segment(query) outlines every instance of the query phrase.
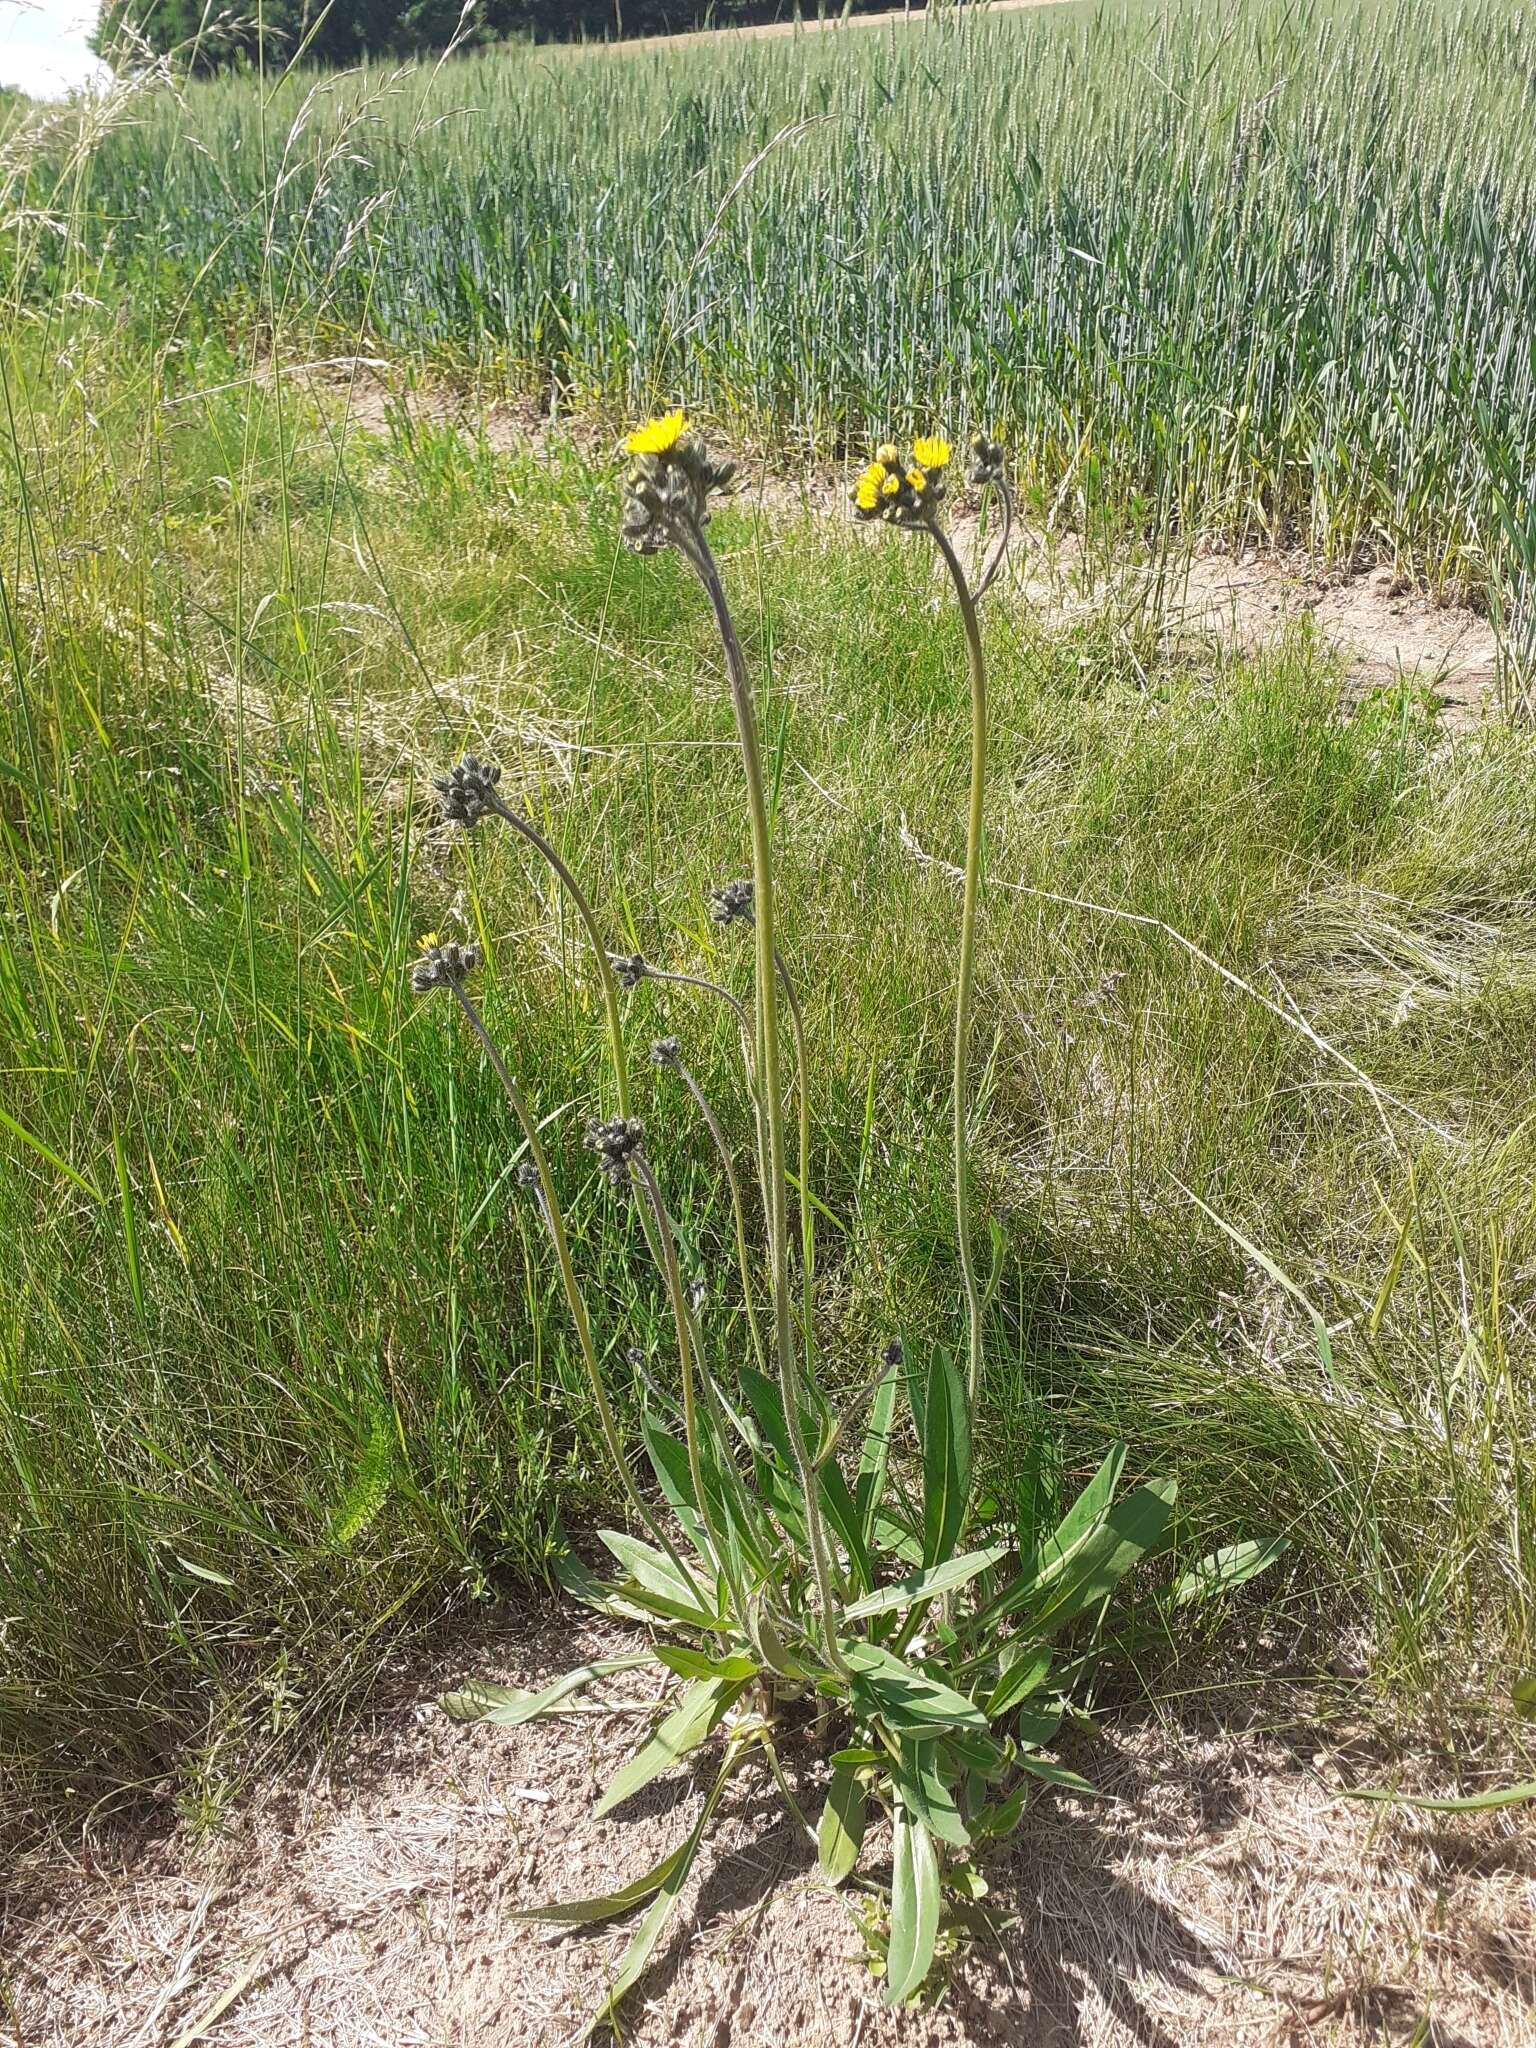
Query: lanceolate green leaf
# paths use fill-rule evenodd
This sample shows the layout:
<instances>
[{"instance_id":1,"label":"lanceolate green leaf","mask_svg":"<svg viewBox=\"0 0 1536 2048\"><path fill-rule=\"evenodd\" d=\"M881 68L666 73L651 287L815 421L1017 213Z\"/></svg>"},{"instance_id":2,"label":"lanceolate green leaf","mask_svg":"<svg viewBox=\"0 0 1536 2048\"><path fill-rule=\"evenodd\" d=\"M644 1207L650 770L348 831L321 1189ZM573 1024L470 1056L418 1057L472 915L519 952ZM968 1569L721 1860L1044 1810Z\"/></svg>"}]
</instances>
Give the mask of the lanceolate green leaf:
<instances>
[{"instance_id":1,"label":"lanceolate green leaf","mask_svg":"<svg viewBox=\"0 0 1536 2048\"><path fill-rule=\"evenodd\" d=\"M886 1373L876 1391L866 1432L854 1489L854 1499L866 1547L872 1542L876 1510L884 1491L900 1372L900 1367L894 1364Z\"/></svg>"},{"instance_id":2,"label":"lanceolate green leaf","mask_svg":"<svg viewBox=\"0 0 1536 2048\"><path fill-rule=\"evenodd\" d=\"M514 1920L562 1926L594 1924L629 1913L661 1886L687 1852L687 1842L670 1852L656 1865L632 1881L608 1893L534 1907L514 1910L510 1916Z\"/></svg>"},{"instance_id":3,"label":"lanceolate green leaf","mask_svg":"<svg viewBox=\"0 0 1536 2048\"><path fill-rule=\"evenodd\" d=\"M1025 1753L1017 1758L1020 1768L1036 1778L1060 1788L1073 1791L1081 1796L1100 1798L1111 1796L1067 1768L1049 1759Z\"/></svg>"},{"instance_id":4,"label":"lanceolate green leaf","mask_svg":"<svg viewBox=\"0 0 1536 2048\"><path fill-rule=\"evenodd\" d=\"M974 1703L874 1642L844 1640L841 1647L852 1669L851 1688L855 1702L869 1719L883 1719L893 1732L925 1741L951 1728L982 1734L989 1732L985 1717Z\"/></svg>"},{"instance_id":5,"label":"lanceolate green leaf","mask_svg":"<svg viewBox=\"0 0 1536 2048\"><path fill-rule=\"evenodd\" d=\"M663 1494L685 1532L698 1549L703 1547L704 1536L693 1491L686 1446L662 1426L649 1412L642 1414L640 1428L647 1454Z\"/></svg>"},{"instance_id":6,"label":"lanceolate green leaf","mask_svg":"<svg viewBox=\"0 0 1536 2048\"><path fill-rule=\"evenodd\" d=\"M931 1352L920 1426L923 1467L923 1559L929 1567L947 1560L963 1528L969 1497L970 1463L970 1434L968 1405L963 1377L953 1355L937 1344Z\"/></svg>"},{"instance_id":7,"label":"lanceolate green leaf","mask_svg":"<svg viewBox=\"0 0 1536 2048\"><path fill-rule=\"evenodd\" d=\"M1289 1546L1284 1538L1268 1542L1248 1541L1224 1547L1199 1560L1179 1581L1173 1596L1176 1605L1184 1605L1236 1587L1268 1568Z\"/></svg>"},{"instance_id":8,"label":"lanceolate green leaf","mask_svg":"<svg viewBox=\"0 0 1536 2048\"><path fill-rule=\"evenodd\" d=\"M1110 1509L1102 1525L1055 1586L1038 1611L1041 1618L1055 1628L1104 1600L1131 1566L1164 1546L1171 1528L1177 1486L1173 1480L1157 1480L1139 1487Z\"/></svg>"},{"instance_id":9,"label":"lanceolate green leaf","mask_svg":"<svg viewBox=\"0 0 1536 2048\"><path fill-rule=\"evenodd\" d=\"M1102 1522L1121 1478L1128 1451L1124 1443L1113 1444L1096 1472L1052 1535L1043 1541L1023 1566L1018 1578L994 1600L981 1617L983 1622L1004 1617L1036 1593L1042 1593L1062 1574Z\"/></svg>"},{"instance_id":10,"label":"lanceolate green leaf","mask_svg":"<svg viewBox=\"0 0 1536 2048\"><path fill-rule=\"evenodd\" d=\"M824 1877L833 1885L840 1885L854 1869L866 1826L869 1800L861 1780L853 1769L834 1768L817 1835L819 1866Z\"/></svg>"},{"instance_id":11,"label":"lanceolate green leaf","mask_svg":"<svg viewBox=\"0 0 1536 2048\"><path fill-rule=\"evenodd\" d=\"M1038 1570L1023 1573L1000 1592L978 1618L980 1627L988 1627L1016 1612L1028 1612L1032 1629L1057 1628L1102 1598L1134 1563L1163 1545L1171 1525L1176 1488L1173 1481L1158 1480L1139 1487L1071 1540L1070 1545Z\"/></svg>"},{"instance_id":12,"label":"lanceolate green leaf","mask_svg":"<svg viewBox=\"0 0 1536 2048\"><path fill-rule=\"evenodd\" d=\"M631 1938L609 1990L604 2007L587 2031L588 2037L601 2024L615 2025L617 2006L641 1976L675 1906L690 1871L703 1836L736 1760L733 1752L728 1755L691 1833L675 1855L645 1916Z\"/></svg>"},{"instance_id":13,"label":"lanceolate green leaf","mask_svg":"<svg viewBox=\"0 0 1536 2048\"><path fill-rule=\"evenodd\" d=\"M503 1726L521 1725L551 1711L594 1680L623 1671L637 1669L652 1662L649 1653L640 1652L592 1662L571 1672L538 1692L475 1681L458 1691L443 1695L438 1705L455 1720L484 1721Z\"/></svg>"},{"instance_id":14,"label":"lanceolate green leaf","mask_svg":"<svg viewBox=\"0 0 1536 2048\"><path fill-rule=\"evenodd\" d=\"M937 1860L929 1830L898 1801L894 1823L890 1930L887 1954L886 2001L892 2005L905 2001L921 1984L931 1966L939 1925L940 1890Z\"/></svg>"},{"instance_id":15,"label":"lanceolate green leaf","mask_svg":"<svg viewBox=\"0 0 1536 2048\"><path fill-rule=\"evenodd\" d=\"M599 1530L599 1539L624 1566L639 1587L660 1597L667 1605L661 1610L706 1628L718 1625L719 1614L700 1605L698 1595L671 1560L651 1546L623 1532ZM719 1597L712 1587L700 1586L699 1591L707 1599ZM695 1573L696 1585L700 1574Z\"/></svg>"},{"instance_id":16,"label":"lanceolate green leaf","mask_svg":"<svg viewBox=\"0 0 1536 2048\"><path fill-rule=\"evenodd\" d=\"M594 1817L601 1818L689 1753L712 1732L742 1690L745 1680L707 1679L694 1684L631 1760L616 1775L593 1810Z\"/></svg>"},{"instance_id":17,"label":"lanceolate green leaf","mask_svg":"<svg viewBox=\"0 0 1536 2048\"><path fill-rule=\"evenodd\" d=\"M934 1837L955 1847L966 1848L971 1838L961 1817L951 1784L941 1766L942 1743L915 1743L909 1739L901 1741L899 1760L893 1768L893 1778L899 1798L908 1811L925 1826Z\"/></svg>"},{"instance_id":18,"label":"lanceolate green leaf","mask_svg":"<svg viewBox=\"0 0 1536 2048\"><path fill-rule=\"evenodd\" d=\"M960 1587L1007 1555L1006 1545L970 1552L881 1588L848 1606L842 1614L846 1622L902 1610Z\"/></svg>"},{"instance_id":19,"label":"lanceolate green leaf","mask_svg":"<svg viewBox=\"0 0 1536 2048\"><path fill-rule=\"evenodd\" d=\"M1411 1795L1388 1788L1362 1788L1346 1789L1343 1796L1358 1800L1399 1804L1422 1811L1448 1813L1473 1813L1489 1811L1536 1800L1536 1781L1528 1781L1507 1787L1464 1797L1432 1797Z\"/></svg>"},{"instance_id":20,"label":"lanceolate green leaf","mask_svg":"<svg viewBox=\"0 0 1536 2048\"><path fill-rule=\"evenodd\" d=\"M994 1720L1007 1713L1042 1686L1050 1671L1051 1652L1048 1646L1041 1645L1023 1652L1001 1674L986 1702L987 1718Z\"/></svg>"},{"instance_id":21,"label":"lanceolate green leaf","mask_svg":"<svg viewBox=\"0 0 1536 2048\"><path fill-rule=\"evenodd\" d=\"M694 1679L716 1678L731 1681L746 1681L755 1676L760 1668L756 1658L740 1653L713 1658L688 1647L658 1643L654 1652L659 1661L679 1676Z\"/></svg>"},{"instance_id":22,"label":"lanceolate green leaf","mask_svg":"<svg viewBox=\"0 0 1536 2048\"><path fill-rule=\"evenodd\" d=\"M821 1468L818 1483L820 1503L848 1557L857 1584L868 1587L872 1574L862 1520L836 1461L830 1461ZM762 1433L778 1460L780 1484L795 1468L788 1428L778 1390L771 1380L751 1366L740 1367L741 1382ZM816 1433L808 1425L808 1436Z\"/></svg>"},{"instance_id":23,"label":"lanceolate green leaf","mask_svg":"<svg viewBox=\"0 0 1536 2048\"><path fill-rule=\"evenodd\" d=\"M555 1556L552 1570L558 1584L575 1598L605 1616L645 1621L645 1611L624 1599L617 1588L600 1582L575 1552L568 1548Z\"/></svg>"}]
</instances>

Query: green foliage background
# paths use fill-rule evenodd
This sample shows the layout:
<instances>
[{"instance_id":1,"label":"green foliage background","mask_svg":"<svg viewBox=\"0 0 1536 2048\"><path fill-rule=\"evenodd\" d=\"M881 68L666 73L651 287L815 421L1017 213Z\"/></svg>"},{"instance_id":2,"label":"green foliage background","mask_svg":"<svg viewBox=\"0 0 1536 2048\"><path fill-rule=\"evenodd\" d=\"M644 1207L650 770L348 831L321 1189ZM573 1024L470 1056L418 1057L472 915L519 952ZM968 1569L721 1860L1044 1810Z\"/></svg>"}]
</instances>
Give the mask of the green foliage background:
<instances>
[{"instance_id":1,"label":"green foliage background","mask_svg":"<svg viewBox=\"0 0 1536 2048\"><path fill-rule=\"evenodd\" d=\"M382 0L334 0L328 8L314 0L268 0L241 16L242 27L218 27L218 10L197 0L111 0L93 37L93 47L110 54L126 21L157 51L186 50L195 70L214 70L245 63L262 53L268 65L281 64L302 48L309 61L329 65L351 64L364 56L414 55L443 49L460 30L462 9L451 0L411 0L405 5L388 5ZM542 41L589 40L671 33L702 27L728 27L890 8L894 0L855 0L824 7L787 0L477 0L464 26L471 44L521 37Z\"/></svg>"}]
</instances>

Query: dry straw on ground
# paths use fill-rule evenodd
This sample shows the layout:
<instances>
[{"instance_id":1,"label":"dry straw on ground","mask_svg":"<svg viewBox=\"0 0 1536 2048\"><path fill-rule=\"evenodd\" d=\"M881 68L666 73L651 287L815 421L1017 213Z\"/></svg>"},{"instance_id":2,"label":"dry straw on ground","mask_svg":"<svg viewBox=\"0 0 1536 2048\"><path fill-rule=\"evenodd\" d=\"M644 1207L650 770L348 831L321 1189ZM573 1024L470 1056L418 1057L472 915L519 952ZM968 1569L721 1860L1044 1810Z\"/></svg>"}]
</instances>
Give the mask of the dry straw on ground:
<instances>
[{"instance_id":1,"label":"dry straw on ground","mask_svg":"<svg viewBox=\"0 0 1536 2048\"><path fill-rule=\"evenodd\" d=\"M1341 1799L1336 1787L1390 1776L1393 1760L1369 1730L1313 1719L1314 1699L1275 1680L1246 1694L1187 1693L1185 1708L1118 1712L1073 1757L1114 1799L1042 1802L993 1878L997 1933L962 1959L935 2008L890 2014L862 1965L850 1904L823 1889L770 1784L744 1783L685 1900L684 1915L631 2006L628 2039L639 2047L986 2048L1005 2043L1087 2048L1216 2048L1216 2044L1439 2044L1439 2048L1525 2048L1536 2039L1536 1831L1516 1811L1469 1818L1420 1814ZM702 1794L699 1774L662 1781L605 1824L588 1819L593 1793L633 1738L632 1717L604 1711L492 1734L450 1723L429 1704L437 1688L467 1673L529 1683L611 1643L613 1632L529 1613L390 1671L360 1721L307 1778L270 1781L200 1831L164 1811L149 1831L103 1831L10 1868L0 1898L0 1941L12 2002L0 2001L2 2048L549 2048L576 2040L624 1938L612 1929L557 1942L508 1918L515 1906L596 1891L643 1867L685 1829ZM860 1871L879 1877L884 1842L871 1835ZM812 1797L818 1764L801 1763Z\"/></svg>"}]
</instances>

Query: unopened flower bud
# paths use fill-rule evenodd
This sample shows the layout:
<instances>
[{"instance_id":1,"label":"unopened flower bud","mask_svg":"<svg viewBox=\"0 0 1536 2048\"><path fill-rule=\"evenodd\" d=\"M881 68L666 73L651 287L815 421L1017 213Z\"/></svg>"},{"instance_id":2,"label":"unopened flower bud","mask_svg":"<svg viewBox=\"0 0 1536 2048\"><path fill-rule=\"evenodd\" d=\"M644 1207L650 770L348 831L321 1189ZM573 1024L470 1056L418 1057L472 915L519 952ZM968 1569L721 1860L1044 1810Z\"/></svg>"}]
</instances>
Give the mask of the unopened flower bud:
<instances>
[{"instance_id":1,"label":"unopened flower bud","mask_svg":"<svg viewBox=\"0 0 1536 2048\"><path fill-rule=\"evenodd\" d=\"M440 794L442 815L445 821L459 823L472 828L488 810L494 808L492 798L502 772L499 765L482 761L471 753L446 775L433 779Z\"/></svg>"}]
</instances>

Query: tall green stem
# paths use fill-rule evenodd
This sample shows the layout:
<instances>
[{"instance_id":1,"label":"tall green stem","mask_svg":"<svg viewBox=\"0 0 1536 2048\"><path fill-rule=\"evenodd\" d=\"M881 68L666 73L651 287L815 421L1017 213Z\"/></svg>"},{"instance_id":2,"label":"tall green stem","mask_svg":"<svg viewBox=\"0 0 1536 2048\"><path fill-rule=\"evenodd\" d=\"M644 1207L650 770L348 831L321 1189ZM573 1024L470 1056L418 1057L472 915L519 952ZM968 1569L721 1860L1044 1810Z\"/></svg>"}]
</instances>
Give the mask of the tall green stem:
<instances>
[{"instance_id":1,"label":"tall green stem","mask_svg":"<svg viewBox=\"0 0 1536 2048\"><path fill-rule=\"evenodd\" d=\"M576 1275L562 1215L541 1138L518 1085L471 999L456 980L448 984L498 1077L523 1133L538 1177L542 1214L554 1251L605 1445L629 1500L650 1534L674 1563L697 1598L703 1599L688 1566L663 1530L635 1484L624 1451L622 1437L603 1384L586 1305Z\"/></svg>"},{"instance_id":2,"label":"tall green stem","mask_svg":"<svg viewBox=\"0 0 1536 2048\"><path fill-rule=\"evenodd\" d=\"M745 1206L739 1177L725 1135L701 1086L689 1068L679 1058L675 1063L675 1070L695 1103L707 1127L726 1178L732 1207L738 1265L743 1291L743 1302L754 1354L760 1370L767 1370L767 1360L757 1319L754 1282L746 1226Z\"/></svg>"},{"instance_id":3,"label":"tall green stem","mask_svg":"<svg viewBox=\"0 0 1536 2048\"><path fill-rule=\"evenodd\" d=\"M975 935L982 866L988 711L986 670L976 607L963 568L950 540L935 521L927 526L954 583L968 648L971 692L971 745L969 801L959 958L957 973L953 1062L953 1165L957 1242L967 1306L969 1331L968 1396L974 1410L981 1381L983 1361L983 1296L975 1269L971 1234L969 1130L969 1070L974 974Z\"/></svg>"},{"instance_id":4,"label":"tall green stem","mask_svg":"<svg viewBox=\"0 0 1536 2048\"><path fill-rule=\"evenodd\" d=\"M788 1268L787 1184L780 1051L775 912L769 815L751 694L743 656L716 563L702 530L691 526L679 532L680 546L710 600L726 663L747 788L752 837L756 952L755 988L759 1046L759 1083L767 1140L767 1208L775 1345L781 1398L804 1503L807 1530L820 1600L828 1662L844 1677L849 1673L838 1644L829 1542L819 1502L819 1480L806 1443L795 1360Z\"/></svg>"},{"instance_id":5,"label":"tall green stem","mask_svg":"<svg viewBox=\"0 0 1536 2048\"><path fill-rule=\"evenodd\" d=\"M807 1374L811 1371L815 1248L810 1175L810 1123L809 1072L804 1021L793 983L781 957L776 952L775 958L788 1009L796 1059L799 1180L800 1186L802 1322Z\"/></svg>"},{"instance_id":6,"label":"tall green stem","mask_svg":"<svg viewBox=\"0 0 1536 2048\"><path fill-rule=\"evenodd\" d=\"M539 852L566 890L590 939L600 978L615 1079L615 1090L619 1116L627 1119L631 1114L628 1064L624 1046L617 983L609 959L608 952L594 914L579 882L549 840L526 818L511 809L493 790L486 798L490 808Z\"/></svg>"},{"instance_id":7,"label":"tall green stem","mask_svg":"<svg viewBox=\"0 0 1536 2048\"><path fill-rule=\"evenodd\" d=\"M697 1377L704 1369L695 1356L695 1335L684 1291L670 1218L648 1158L638 1150L630 1164L642 1188L660 1245L662 1269L673 1317L679 1353L684 1432L690 1478L700 1518L720 1568L729 1585L739 1613L745 1612L745 1595L731 1569L731 1549L714 1523L703 1473L700 1449L702 1436L697 1409Z\"/></svg>"}]
</instances>

